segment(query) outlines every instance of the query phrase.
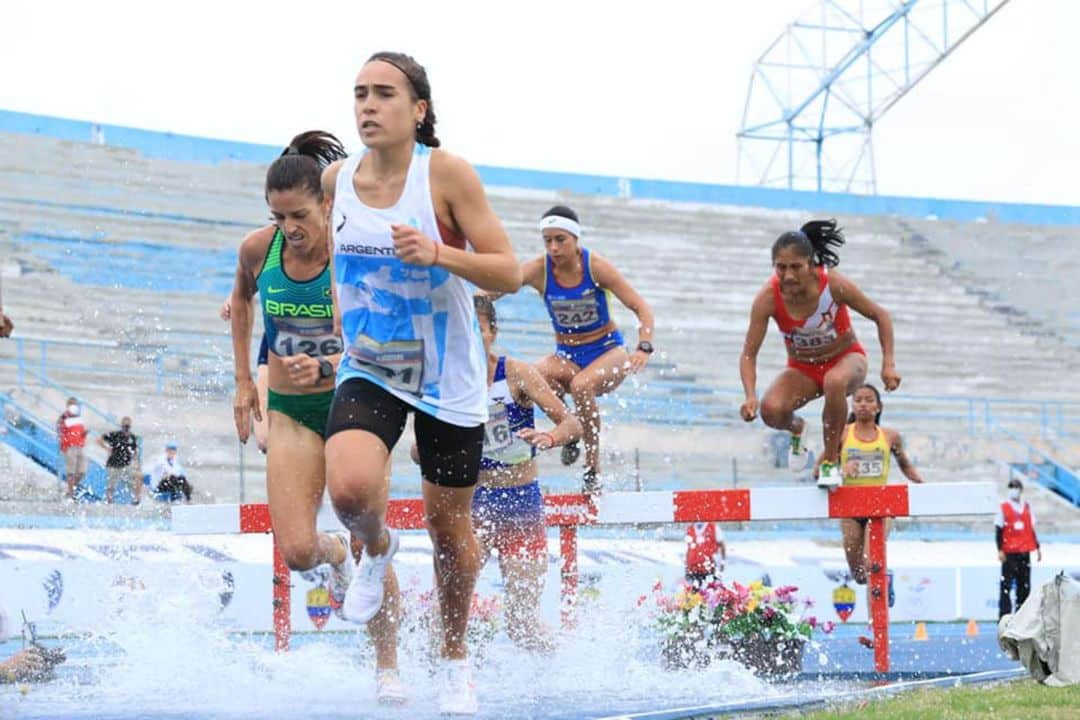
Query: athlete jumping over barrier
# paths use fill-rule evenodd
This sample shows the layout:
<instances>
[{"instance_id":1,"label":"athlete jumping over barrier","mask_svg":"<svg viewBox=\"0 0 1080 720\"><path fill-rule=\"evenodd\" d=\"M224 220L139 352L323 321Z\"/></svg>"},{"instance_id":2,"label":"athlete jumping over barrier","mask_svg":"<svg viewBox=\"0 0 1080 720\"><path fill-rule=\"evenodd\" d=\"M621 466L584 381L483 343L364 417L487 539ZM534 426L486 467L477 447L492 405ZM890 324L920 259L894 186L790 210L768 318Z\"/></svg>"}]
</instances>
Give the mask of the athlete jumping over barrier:
<instances>
[{"instance_id":1,"label":"athlete jumping over barrier","mask_svg":"<svg viewBox=\"0 0 1080 720\"><path fill-rule=\"evenodd\" d=\"M652 341L655 322L652 308L610 261L580 245L582 230L576 213L566 206L554 206L543 215L539 224L547 254L522 263L523 280L540 294L546 305L556 337L556 351L537 362L537 368L560 397L568 393L574 398L576 413L583 425L585 451L583 491L597 494L601 490L599 441L600 416L596 398L617 389L628 374L641 372L654 351ZM610 295L613 295L638 317L638 344L629 352L610 312ZM569 465L577 459L576 443L563 449L563 463Z\"/></svg>"},{"instance_id":2,"label":"athlete jumping over barrier","mask_svg":"<svg viewBox=\"0 0 1080 720\"><path fill-rule=\"evenodd\" d=\"M771 317L784 337L788 355L787 366L767 390L760 403L760 414L766 426L791 432L790 468L797 471L806 465L805 422L794 411L824 395L822 460L818 480L819 487L835 488L843 482L838 460L848 410L846 397L865 381L868 363L865 350L856 338L848 312L848 306L876 324L882 351L881 377L887 392L897 389L901 379L895 367L893 328L889 312L869 299L853 281L833 270L840 262L836 251L845 241L835 220L807 222L800 230L783 233L772 245L772 260L775 273L755 297L739 367L746 398L739 411L746 422L754 421L759 411L756 359Z\"/></svg>"}]
</instances>

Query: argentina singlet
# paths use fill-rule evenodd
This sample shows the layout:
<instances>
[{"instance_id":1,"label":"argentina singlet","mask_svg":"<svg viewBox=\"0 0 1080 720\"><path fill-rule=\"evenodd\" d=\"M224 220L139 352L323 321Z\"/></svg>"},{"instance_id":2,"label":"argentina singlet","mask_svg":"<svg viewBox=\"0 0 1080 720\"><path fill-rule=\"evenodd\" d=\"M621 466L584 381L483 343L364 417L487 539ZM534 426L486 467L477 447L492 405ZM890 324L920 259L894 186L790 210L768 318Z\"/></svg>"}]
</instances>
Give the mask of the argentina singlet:
<instances>
[{"instance_id":1,"label":"argentina singlet","mask_svg":"<svg viewBox=\"0 0 1080 720\"><path fill-rule=\"evenodd\" d=\"M429 174L431 151L427 146L416 144L400 199L389 208L372 208L361 201L354 188L353 178L366 150L347 157L338 172L331 220L333 227L334 278L341 318L344 350L337 377L338 385L356 377L371 382L413 407L437 419L460 427L472 427L487 421L486 361L474 308L471 284L442 268L407 264L396 258L391 233L391 224L411 225L436 243L444 240L432 201Z\"/></svg>"}]
</instances>

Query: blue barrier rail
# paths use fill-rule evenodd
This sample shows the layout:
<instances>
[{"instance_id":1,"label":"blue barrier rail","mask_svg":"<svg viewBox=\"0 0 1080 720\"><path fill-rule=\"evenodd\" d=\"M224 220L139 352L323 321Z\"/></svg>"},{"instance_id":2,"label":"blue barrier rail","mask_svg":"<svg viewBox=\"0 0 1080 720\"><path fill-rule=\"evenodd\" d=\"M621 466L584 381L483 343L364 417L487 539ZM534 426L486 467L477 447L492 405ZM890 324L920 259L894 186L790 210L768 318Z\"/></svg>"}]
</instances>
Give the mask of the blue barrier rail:
<instances>
[{"instance_id":1,"label":"blue barrier rail","mask_svg":"<svg viewBox=\"0 0 1080 720\"><path fill-rule=\"evenodd\" d=\"M1009 462L1011 471L1021 473L1026 479L1036 481L1080 508L1080 480L1075 473L1060 462L1024 439L1011 430L995 423L995 430L1023 452L1030 458L1035 457L1038 461Z\"/></svg>"},{"instance_id":2,"label":"blue barrier rail","mask_svg":"<svg viewBox=\"0 0 1080 720\"><path fill-rule=\"evenodd\" d=\"M59 482L65 480L64 463L54 426L14 400L7 393L0 393L0 411L4 419L4 431L0 436L0 440L56 476ZM107 484L107 476L104 466L88 458L86 475L76 489L76 497L81 500L101 499Z\"/></svg>"}]
</instances>

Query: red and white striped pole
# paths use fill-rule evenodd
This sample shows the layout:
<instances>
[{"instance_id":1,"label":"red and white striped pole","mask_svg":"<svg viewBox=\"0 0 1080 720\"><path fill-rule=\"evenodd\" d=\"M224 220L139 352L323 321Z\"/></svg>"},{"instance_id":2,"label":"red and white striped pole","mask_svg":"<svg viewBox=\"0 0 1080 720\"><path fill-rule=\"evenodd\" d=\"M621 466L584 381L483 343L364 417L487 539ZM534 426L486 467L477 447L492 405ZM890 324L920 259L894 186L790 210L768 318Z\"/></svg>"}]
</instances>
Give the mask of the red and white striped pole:
<instances>
[{"instance_id":1,"label":"red and white striped pole","mask_svg":"<svg viewBox=\"0 0 1080 720\"><path fill-rule=\"evenodd\" d=\"M627 526L703 522L869 518L870 613L875 643L875 669L881 673L889 670L886 535L886 518L894 517L994 515L998 504L993 483L959 482L955 483L839 488L830 492L808 487L610 493L596 498L579 495L545 496L546 525L559 527L562 568L563 623L572 626L578 581L577 530L579 526ZM266 504L239 505L179 506L172 509L172 530L179 534L263 533L272 531ZM277 649L287 649L290 631L290 575L275 544L274 555L274 623ZM422 499L390 499L387 511L387 524L398 529L425 529ZM342 529L330 508L321 508L319 528Z\"/></svg>"}]
</instances>

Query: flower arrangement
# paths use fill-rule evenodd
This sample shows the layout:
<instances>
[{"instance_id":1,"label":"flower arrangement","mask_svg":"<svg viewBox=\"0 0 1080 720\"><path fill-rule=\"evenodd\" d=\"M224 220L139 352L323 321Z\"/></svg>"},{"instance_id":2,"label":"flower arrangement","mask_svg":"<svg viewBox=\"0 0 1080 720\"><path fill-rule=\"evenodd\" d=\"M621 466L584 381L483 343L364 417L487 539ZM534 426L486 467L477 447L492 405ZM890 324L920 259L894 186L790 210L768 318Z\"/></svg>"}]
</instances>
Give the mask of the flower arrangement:
<instances>
[{"instance_id":1,"label":"flower arrangement","mask_svg":"<svg viewBox=\"0 0 1080 720\"><path fill-rule=\"evenodd\" d=\"M659 631L665 662L671 667L708 664L714 657L731 657L766 674L797 672L801 667L801 653L805 642L818 630L828 634L836 626L831 622L819 623L815 617L806 613L813 605L813 600L798 597L796 586L769 587L758 581L746 585L714 581L703 586L683 585L672 595L665 594L662 583L655 583L651 595L655 628ZM643 607L650 602L649 596L640 596L638 604Z\"/></svg>"}]
</instances>

